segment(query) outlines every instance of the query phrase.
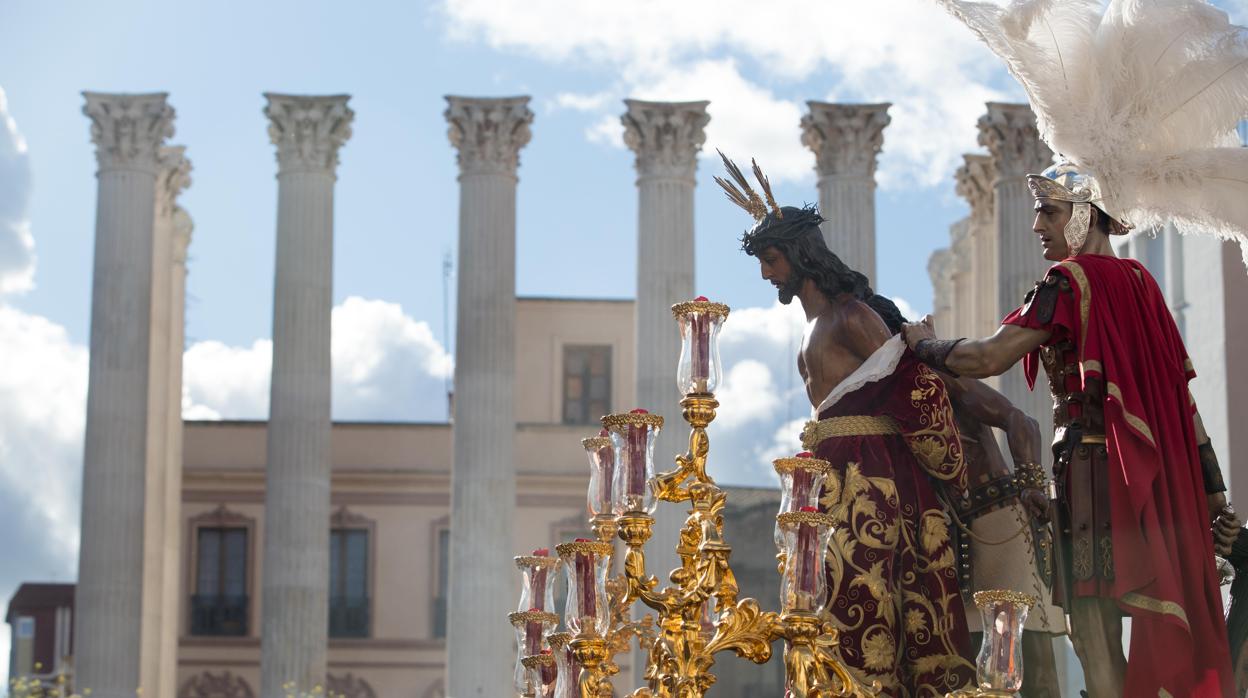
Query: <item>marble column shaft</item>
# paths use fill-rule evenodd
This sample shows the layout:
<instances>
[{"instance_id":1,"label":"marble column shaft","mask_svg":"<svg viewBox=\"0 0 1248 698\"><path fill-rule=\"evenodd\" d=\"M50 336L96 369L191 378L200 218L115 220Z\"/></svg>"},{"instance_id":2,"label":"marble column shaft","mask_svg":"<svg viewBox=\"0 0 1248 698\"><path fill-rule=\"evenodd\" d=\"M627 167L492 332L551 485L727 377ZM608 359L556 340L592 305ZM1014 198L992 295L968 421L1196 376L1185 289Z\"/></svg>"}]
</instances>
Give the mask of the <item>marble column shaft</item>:
<instances>
[{"instance_id":1,"label":"marble column shaft","mask_svg":"<svg viewBox=\"0 0 1248 698\"><path fill-rule=\"evenodd\" d=\"M151 646L143 642L145 565L144 524L146 511L154 224L160 146L172 133L173 112L164 93L137 95L86 92L84 112L91 120L99 171L93 275L89 373L83 474L79 577L75 595L75 687L90 689L97 698L133 697L140 685L142 658Z\"/></svg>"},{"instance_id":2,"label":"marble column shaft","mask_svg":"<svg viewBox=\"0 0 1248 698\"><path fill-rule=\"evenodd\" d=\"M514 448L516 194L519 151L529 141L532 118L528 97L485 99L449 96L446 113L450 140L458 152L460 192L452 488L449 568L446 695L458 698L514 696L509 667L514 660L513 640L506 628L507 613L515 610L516 578L511 564L516 490Z\"/></svg>"},{"instance_id":3,"label":"marble column shaft","mask_svg":"<svg viewBox=\"0 0 1248 698\"><path fill-rule=\"evenodd\" d=\"M160 170L157 177L154 222L149 361L147 448L144 519L143 623L141 653L141 686L160 695L172 694L175 689L178 604L169 597L178 595L179 546L169 551L171 532L180 529L180 490L170 489L174 481L180 484L180 459L170 460L171 412L177 411L181 395L172 396L171 346L175 340L181 346L181 336L175 337L172 325L173 307L173 221L177 195L189 184L190 165L181 146L165 146L158 151Z\"/></svg>"},{"instance_id":4,"label":"marble column shaft","mask_svg":"<svg viewBox=\"0 0 1248 698\"><path fill-rule=\"evenodd\" d=\"M1034 115L1027 104L987 103L988 111L979 121L980 143L988 148L992 159L997 262L996 317L1000 320L1010 311L1022 304L1026 294L1045 274L1051 263L1044 259L1041 247L1031 227L1034 216L1034 200L1026 184L1025 174L1041 172L1051 161L1052 153L1039 138ZM1042 438L1050 438L1053 432L1052 403L1044 377L1038 378L1035 391L1029 390L1020 362L1000 377L999 390L1014 404L1040 423ZM1050 449L1042 449L1044 462L1051 465Z\"/></svg>"},{"instance_id":5,"label":"marble column shaft","mask_svg":"<svg viewBox=\"0 0 1248 698\"><path fill-rule=\"evenodd\" d=\"M965 336L983 337L995 332L1003 315L998 315L996 238L993 199L994 195L992 161L989 156L977 154L963 155L964 163L956 173L956 192L969 203L971 211L968 219L971 278L970 289L971 302L967 309L969 330Z\"/></svg>"},{"instance_id":6,"label":"marble column shaft","mask_svg":"<svg viewBox=\"0 0 1248 698\"><path fill-rule=\"evenodd\" d=\"M874 286L876 281L875 226L875 175L878 154L882 148L884 128L892 121L887 112L890 104L845 104L808 101L809 112L801 120L802 142L816 154L820 211L826 220L821 227L828 247L850 267L868 276Z\"/></svg>"},{"instance_id":7,"label":"marble column shaft","mask_svg":"<svg viewBox=\"0 0 1248 698\"><path fill-rule=\"evenodd\" d=\"M268 423L261 634L261 698L284 697L283 683L294 682L298 690L309 691L325 682L328 613L330 487L332 255L333 249L333 193L339 148L350 137L353 113L347 106L348 96L295 96L266 93L269 135L277 150L278 206L270 415Z\"/></svg>"},{"instance_id":8,"label":"marble column shaft","mask_svg":"<svg viewBox=\"0 0 1248 698\"><path fill-rule=\"evenodd\" d=\"M635 359L636 405L621 406L625 409L640 407L665 416L665 425L655 443L656 470L665 471L675 467L675 455L686 452L688 444L687 424L681 419L675 373L681 347L678 329L669 309L673 304L695 298L694 195L697 154L705 140L708 102L652 102L628 99L623 117L624 142L635 152L638 195L637 298L635 308ZM665 586L670 571L680 566L674 549L688 507L661 502L656 512L651 545L647 546L647 568ZM633 684L640 685L639 661L632 661Z\"/></svg>"}]
</instances>

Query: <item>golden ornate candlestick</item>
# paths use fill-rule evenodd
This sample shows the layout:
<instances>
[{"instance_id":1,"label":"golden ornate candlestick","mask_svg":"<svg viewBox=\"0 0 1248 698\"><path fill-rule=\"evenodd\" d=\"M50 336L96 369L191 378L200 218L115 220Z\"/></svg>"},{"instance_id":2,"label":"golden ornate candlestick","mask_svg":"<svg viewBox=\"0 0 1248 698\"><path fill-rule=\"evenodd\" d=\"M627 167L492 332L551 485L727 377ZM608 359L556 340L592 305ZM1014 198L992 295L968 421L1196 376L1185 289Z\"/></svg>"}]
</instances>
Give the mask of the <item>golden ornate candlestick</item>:
<instances>
[{"instance_id":1,"label":"golden ornate candlestick","mask_svg":"<svg viewBox=\"0 0 1248 698\"><path fill-rule=\"evenodd\" d=\"M713 395L722 377L717 345L718 332L730 309L702 298L672 306L682 332L682 353L677 374L683 417L690 427L687 453L677 456L675 470L654 473L653 441L664 420L643 410L602 417L604 432L581 441L591 460L590 524L598 541L580 541L557 546L570 582L566 620L571 636L560 636L554 644L571 648L571 658L559 658L560 663L580 665L579 697L608 698L613 694L611 679L618 671L612 657L626 649L634 636L646 651L645 686L630 693L633 698L701 698L717 680L711 670L717 653L730 650L760 665L772 659L771 642L785 640L786 688L794 698L868 698L879 692L879 686L864 687L852 676L839 657L837 633L824 610L823 555L832 520L809 507L827 464L812 458L784 467L819 476L794 486L778 518L777 544L780 549L783 612L763 611L756 599L738 599L738 588L729 561L731 549L722 536L726 494L707 473L709 441L705 428L714 420L719 404ZM681 565L669 575L670 584L660 588L659 579L647 573L644 548L652 536L654 510L659 500L690 506L675 548ZM607 580L612 535L626 545L622 574ZM656 613L637 621L629 621L629 608L638 600Z\"/></svg>"}]
</instances>

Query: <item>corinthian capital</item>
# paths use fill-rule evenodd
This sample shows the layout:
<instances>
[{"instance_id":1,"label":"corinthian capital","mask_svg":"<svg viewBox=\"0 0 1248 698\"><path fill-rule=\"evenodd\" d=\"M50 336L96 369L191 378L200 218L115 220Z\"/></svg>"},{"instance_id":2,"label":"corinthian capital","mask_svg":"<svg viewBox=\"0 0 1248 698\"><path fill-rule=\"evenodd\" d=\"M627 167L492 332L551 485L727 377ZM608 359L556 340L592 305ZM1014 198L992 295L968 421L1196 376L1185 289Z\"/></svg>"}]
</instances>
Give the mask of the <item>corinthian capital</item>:
<instances>
[{"instance_id":1,"label":"corinthian capital","mask_svg":"<svg viewBox=\"0 0 1248 698\"><path fill-rule=\"evenodd\" d=\"M997 177L1017 177L1042 171L1052 160L1052 152L1039 138L1034 114L1027 104L997 103L987 103L987 114L979 118L979 143L989 149Z\"/></svg>"},{"instance_id":2,"label":"corinthian capital","mask_svg":"<svg viewBox=\"0 0 1248 698\"><path fill-rule=\"evenodd\" d=\"M964 163L956 172L956 193L966 200L970 206L972 219L984 219L991 218L993 211L993 166L991 157L978 154L964 154Z\"/></svg>"},{"instance_id":3,"label":"corinthian capital","mask_svg":"<svg viewBox=\"0 0 1248 698\"><path fill-rule=\"evenodd\" d=\"M181 192L191 184L191 162L185 155L185 146L164 146L159 149L158 154L159 171L157 177L156 212L159 217L170 217L177 205L176 201Z\"/></svg>"},{"instance_id":4,"label":"corinthian capital","mask_svg":"<svg viewBox=\"0 0 1248 698\"><path fill-rule=\"evenodd\" d=\"M475 98L447 96L448 107L445 116L449 124L448 137L458 152L457 158L461 174L502 174L515 176L518 168L520 149L528 143L531 137L530 125L535 115L528 107L530 96L503 98Z\"/></svg>"},{"instance_id":5,"label":"corinthian capital","mask_svg":"<svg viewBox=\"0 0 1248 698\"><path fill-rule=\"evenodd\" d=\"M174 134L173 122L175 111L167 103L167 93L133 94L84 92L85 104L82 111L92 121L91 136L96 148L97 162L101 171L135 169L156 173L159 168L159 150L165 140Z\"/></svg>"},{"instance_id":6,"label":"corinthian capital","mask_svg":"<svg viewBox=\"0 0 1248 698\"><path fill-rule=\"evenodd\" d=\"M669 177L693 180L696 167L696 155L705 141L705 128L711 118L706 110L709 102L655 102L626 99L627 112L620 118L625 128L624 141L636 154L635 166L640 177Z\"/></svg>"},{"instance_id":7,"label":"corinthian capital","mask_svg":"<svg viewBox=\"0 0 1248 698\"><path fill-rule=\"evenodd\" d=\"M264 93L267 103L264 112L270 121L268 132L272 143L277 147L276 155L280 173L303 172L334 174L337 166L339 148L352 136L351 125L355 113L347 106L350 95L316 96L305 96Z\"/></svg>"},{"instance_id":8,"label":"corinthian capital","mask_svg":"<svg viewBox=\"0 0 1248 698\"><path fill-rule=\"evenodd\" d=\"M816 170L819 175L846 175L874 179L878 154L882 148L884 128L892 121L887 112L891 104L843 104L808 101L809 113L801 118L802 142L816 154Z\"/></svg>"}]
</instances>

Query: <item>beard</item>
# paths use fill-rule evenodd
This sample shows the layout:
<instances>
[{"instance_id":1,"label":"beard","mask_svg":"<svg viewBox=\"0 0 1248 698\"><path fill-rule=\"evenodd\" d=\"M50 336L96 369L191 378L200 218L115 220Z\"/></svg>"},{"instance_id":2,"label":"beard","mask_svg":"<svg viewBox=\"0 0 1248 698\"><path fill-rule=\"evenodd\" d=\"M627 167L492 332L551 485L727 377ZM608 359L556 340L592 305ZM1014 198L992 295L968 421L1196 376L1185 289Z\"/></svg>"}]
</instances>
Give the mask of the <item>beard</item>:
<instances>
[{"instance_id":1,"label":"beard","mask_svg":"<svg viewBox=\"0 0 1248 698\"><path fill-rule=\"evenodd\" d=\"M785 305L790 304L801 288L804 279L800 276L796 274L792 274L789 280L778 287L778 298L781 303Z\"/></svg>"}]
</instances>

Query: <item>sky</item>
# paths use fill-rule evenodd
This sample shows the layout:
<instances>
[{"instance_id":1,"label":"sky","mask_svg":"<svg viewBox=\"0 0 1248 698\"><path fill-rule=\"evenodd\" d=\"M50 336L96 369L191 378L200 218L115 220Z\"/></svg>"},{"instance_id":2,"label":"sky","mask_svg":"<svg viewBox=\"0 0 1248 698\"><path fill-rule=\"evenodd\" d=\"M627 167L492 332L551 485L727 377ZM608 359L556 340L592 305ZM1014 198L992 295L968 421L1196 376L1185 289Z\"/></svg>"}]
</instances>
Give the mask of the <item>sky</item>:
<instances>
[{"instance_id":1,"label":"sky","mask_svg":"<svg viewBox=\"0 0 1248 698\"><path fill-rule=\"evenodd\" d=\"M0 8L0 525L0 601L7 601L21 580L72 581L75 577L86 384L96 167L81 91L167 92L176 114L174 144L186 145L193 183L179 200L196 224L189 261L183 410L187 418L265 418L267 410L276 212L276 165L263 114L263 92L352 95L353 135L341 151L335 197L333 348L335 419L444 421L443 383L453 370L453 330L445 323L443 258L456 252L457 196L455 154L446 136L444 95L532 96L533 139L521 152L517 223L517 294L542 296L630 298L635 294L637 203L633 157L622 142L622 99L711 100L696 193L696 291L734 307L722 339L727 375L713 437L718 452L746 454L718 465L724 483L769 483L769 460L792 449L796 427L808 410L792 365L801 319L782 305L735 242L750 221L713 186L715 147L740 160L757 157L782 203L816 202L814 156L800 144L799 122L807 100L892 103L877 180L877 289L917 315L932 307L927 258L947 243L949 226L968 212L952 188L962 153L978 151L975 122L987 101L1022 101L1022 92L990 53L927 0L605 2L468 0L410 3L255 2L180 3L128 0L106 3L2 0ZM1248 20L1248 0L1217 1L1240 24ZM8 631L0 633L0 671L7 658Z\"/></svg>"}]
</instances>

